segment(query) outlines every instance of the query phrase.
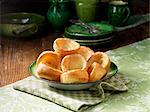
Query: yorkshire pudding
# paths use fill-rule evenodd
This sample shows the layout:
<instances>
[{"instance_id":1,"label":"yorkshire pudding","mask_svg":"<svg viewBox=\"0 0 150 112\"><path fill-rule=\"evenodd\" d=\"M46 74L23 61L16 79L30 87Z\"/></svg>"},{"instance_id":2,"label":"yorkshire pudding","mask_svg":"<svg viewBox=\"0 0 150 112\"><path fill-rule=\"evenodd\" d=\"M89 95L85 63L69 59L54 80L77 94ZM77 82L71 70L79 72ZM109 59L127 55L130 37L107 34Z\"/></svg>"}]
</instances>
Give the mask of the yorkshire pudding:
<instances>
[{"instance_id":1,"label":"yorkshire pudding","mask_svg":"<svg viewBox=\"0 0 150 112\"><path fill-rule=\"evenodd\" d=\"M43 51L39 56L36 63L37 65L41 62L45 62L51 67L56 68L54 69L59 69L60 70L61 57L60 56L58 53L51 51Z\"/></svg>"},{"instance_id":2,"label":"yorkshire pudding","mask_svg":"<svg viewBox=\"0 0 150 112\"><path fill-rule=\"evenodd\" d=\"M77 53L82 55L86 60L87 61L94 53L95 52L88 47L84 46L80 46L80 48L77 52Z\"/></svg>"},{"instance_id":3,"label":"yorkshire pudding","mask_svg":"<svg viewBox=\"0 0 150 112\"><path fill-rule=\"evenodd\" d=\"M63 58L66 54L67 55L72 54L76 52L80 47L80 44L70 39L64 38L58 38L54 41L53 45L53 49L56 50L54 51L60 53Z\"/></svg>"},{"instance_id":4,"label":"yorkshire pudding","mask_svg":"<svg viewBox=\"0 0 150 112\"><path fill-rule=\"evenodd\" d=\"M89 78L89 82L94 82L99 80L106 75L107 71L106 73L106 70L102 67L101 66L99 63L95 62L89 67L88 72L90 77Z\"/></svg>"},{"instance_id":5,"label":"yorkshire pudding","mask_svg":"<svg viewBox=\"0 0 150 112\"><path fill-rule=\"evenodd\" d=\"M88 82L89 78L89 76L86 70L76 69L77 70L72 70L65 72L62 74L61 75L60 79L61 83L84 83Z\"/></svg>"},{"instance_id":6,"label":"yorkshire pudding","mask_svg":"<svg viewBox=\"0 0 150 112\"><path fill-rule=\"evenodd\" d=\"M108 71L110 67L111 62L109 57L106 53L102 52L101 51L102 56L101 61L101 66L107 70L105 71Z\"/></svg>"},{"instance_id":7,"label":"yorkshire pudding","mask_svg":"<svg viewBox=\"0 0 150 112\"><path fill-rule=\"evenodd\" d=\"M51 67L52 66L48 66L50 65L44 62L40 62L37 66L36 71L37 75L41 78L47 79L53 81L60 81L60 76L62 73L63 72L59 70Z\"/></svg>"},{"instance_id":8,"label":"yorkshire pudding","mask_svg":"<svg viewBox=\"0 0 150 112\"><path fill-rule=\"evenodd\" d=\"M63 72L65 72L70 70L79 69L83 69L81 70L86 69L87 65L87 63L85 59L79 54L70 54L72 55L68 55L63 58L61 64L61 68Z\"/></svg>"},{"instance_id":9,"label":"yorkshire pudding","mask_svg":"<svg viewBox=\"0 0 150 112\"><path fill-rule=\"evenodd\" d=\"M95 52L89 59L87 62L87 66L89 67L95 62L101 63L100 62L100 61L102 57L102 53L100 52Z\"/></svg>"}]
</instances>

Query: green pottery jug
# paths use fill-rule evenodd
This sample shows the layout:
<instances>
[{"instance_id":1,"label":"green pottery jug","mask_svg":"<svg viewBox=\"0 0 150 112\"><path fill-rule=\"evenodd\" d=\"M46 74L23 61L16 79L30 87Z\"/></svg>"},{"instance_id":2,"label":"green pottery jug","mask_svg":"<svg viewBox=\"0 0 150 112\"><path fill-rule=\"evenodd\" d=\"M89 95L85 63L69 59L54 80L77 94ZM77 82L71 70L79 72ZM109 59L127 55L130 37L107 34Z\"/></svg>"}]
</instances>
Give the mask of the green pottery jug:
<instances>
[{"instance_id":1,"label":"green pottery jug","mask_svg":"<svg viewBox=\"0 0 150 112\"><path fill-rule=\"evenodd\" d=\"M121 26L125 25L125 24L127 21L130 15L130 10L128 6L128 2L118 1L113 1L109 3L108 12L108 19L109 23L115 26Z\"/></svg>"},{"instance_id":2,"label":"green pottery jug","mask_svg":"<svg viewBox=\"0 0 150 112\"><path fill-rule=\"evenodd\" d=\"M67 0L50 0L50 7L47 13L47 16L48 20L52 26L55 31L57 31L62 30L68 21L70 17L69 2L71 1Z\"/></svg>"}]
</instances>

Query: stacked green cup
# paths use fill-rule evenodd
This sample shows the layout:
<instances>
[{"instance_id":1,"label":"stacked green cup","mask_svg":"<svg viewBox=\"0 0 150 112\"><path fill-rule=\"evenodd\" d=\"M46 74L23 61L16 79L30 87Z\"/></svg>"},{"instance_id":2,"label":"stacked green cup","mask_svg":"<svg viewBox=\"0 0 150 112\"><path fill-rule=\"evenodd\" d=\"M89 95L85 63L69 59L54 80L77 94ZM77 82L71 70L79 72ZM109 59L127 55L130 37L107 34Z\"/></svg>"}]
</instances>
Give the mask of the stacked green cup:
<instances>
[{"instance_id":1,"label":"stacked green cup","mask_svg":"<svg viewBox=\"0 0 150 112\"><path fill-rule=\"evenodd\" d=\"M100 1L98 0L75 0L76 9L77 15L80 20L84 22L91 22L95 20L96 13L97 3Z\"/></svg>"}]
</instances>

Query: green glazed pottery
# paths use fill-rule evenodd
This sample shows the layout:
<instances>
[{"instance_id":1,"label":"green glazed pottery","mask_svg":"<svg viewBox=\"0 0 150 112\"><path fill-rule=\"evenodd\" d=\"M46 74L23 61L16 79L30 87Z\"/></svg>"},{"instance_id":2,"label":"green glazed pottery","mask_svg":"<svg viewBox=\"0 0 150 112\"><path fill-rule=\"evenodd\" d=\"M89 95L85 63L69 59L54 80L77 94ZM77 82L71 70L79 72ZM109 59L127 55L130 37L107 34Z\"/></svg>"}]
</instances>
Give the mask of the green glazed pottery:
<instances>
[{"instance_id":1,"label":"green glazed pottery","mask_svg":"<svg viewBox=\"0 0 150 112\"><path fill-rule=\"evenodd\" d=\"M110 46L110 43L114 41L114 36L110 36L109 38L104 39L90 40L86 40L72 39L75 41L79 43L81 44L79 45L86 46L87 46L91 48L96 50L98 48L101 46Z\"/></svg>"},{"instance_id":2,"label":"green glazed pottery","mask_svg":"<svg viewBox=\"0 0 150 112\"><path fill-rule=\"evenodd\" d=\"M86 28L82 26L77 24L71 25L71 26L66 28L65 31L64 36L72 39L87 40L97 40L104 39L108 38L114 34L115 30L113 26L109 24L101 22L92 22L90 23L86 23L89 25L93 27L96 27L99 31L99 33L93 34L89 32Z\"/></svg>"},{"instance_id":3,"label":"green glazed pottery","mask_svg":"<svg viewBox=\"0 0 150 112\"><path fill-rule=\"evenodd\" d=\"M50 0L50 7L47 13L47 17L50 24L52 25L53 29L57 31L62 30L68 21L71 15L71 13L69 9L69 5L70 1L68 0Z\"/></svg>"},{"instance_id":4,"label":"green glazed pottery","mask_svg":"<svg viewBox=\"0 0 150 112\"><path fill-rule=\"evenodd\" d=\"M81 83L73 83L69 84L57 82L56 81L52 81L40 78L36 73L35 71L36 69L36 62L34 62L29 66L29 70L30 74L39 79L45 81L49 84L50 87L53 87L57 89L68 90L79 90L88 89L93 86L99 83L104 80L109 78L113 76L118 72L118 68L117 67L112 61L111 64L109 71L106 76L102 79L95 82Z\"/></svg>"},{"instance_id":5,"label":"green glazed pottery","mask_svg":"<svg viewBox=\"0 0 150 112\"><path fill-rule=\"evenodd\" d=\"M99 1L100 0L75 0L76 12L79 19L84 22L91 22L95 20L96 16L97 5Z\"/></svg>"},{"instance_id":6,"label":"green glazed pottery","mask_svg":"<svg viewBox=\"0 0 150 112\"><path fill-rule=\"evenodd\" d=\"M32 13L26 13L22 12L20 13L12 13L1 15L1 20L2 20L0 24L0 33L5 36L11 37L15 37L19 38L24 37L32 36L32 35L37 33L42 29L45 19L44 17L38 14Z\"/></svg>"},{"instance_id":7,"label":"green glazed pottery","mask_svg":"<svg viewBox=\"0 0 150 112\"><path fill-rule=\"evenodd\" d=\"M115 26L123 26L128 19L130 15L130 10L128 6L128 3L127 2L119 1L113 1L109 3L108 12L108 19L109 23Z\"/></svg>"},{"instance_id":8,"label":"green glazed pottery","mask_svg":"<svg viewBox=\"0 0 150 112\"><path fill-rule=\"evenodd\" d=\"M69 38L74 40L82 45L90 47L95 49L98 46L104 45L108 44L114 40L114 36L116 31L115 32L115 28L111 25L105 22L93 22L89 23L86 23L89 25L96 28L97 29L99 29L99 32L94 34L89 32L87 29L87 28L84 27L79 24L75 24L70 26L65 29L64 37Z\"/></svg>"}]
</instances>

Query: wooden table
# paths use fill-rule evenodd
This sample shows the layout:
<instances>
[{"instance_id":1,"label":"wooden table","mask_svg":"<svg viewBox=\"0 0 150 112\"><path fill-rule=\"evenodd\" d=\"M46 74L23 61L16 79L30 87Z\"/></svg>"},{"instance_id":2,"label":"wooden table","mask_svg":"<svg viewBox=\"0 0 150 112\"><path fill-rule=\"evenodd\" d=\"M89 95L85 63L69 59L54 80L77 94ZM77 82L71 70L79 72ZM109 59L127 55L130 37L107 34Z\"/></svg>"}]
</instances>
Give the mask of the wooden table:
<instances>
[{"instance_id":1,"label":"wooden table","mask_svg":"<svg viewBox=\"0 0 150 112\"><path fill-rule=\"evenodd\" d=\"M49 33L45 35L41 35L37 38L32 39L28 40L11 39L3 37L0 37L0 86L3 86L14 82L22 79L29 76L28 69L29 64L34 61L43 50L52 50L52 44L55 39L59 37L61 37L61 35L57 35L52 33ZM134 42L142 40L149 37L150 35L149 30L149 26L148 24L144 24L132 29L131 29L118 33L114 42L107 46L101 46L100 45L99 50L104 51L117 48L122 46L130 44Z\"/></svg>"}]
</instances>

